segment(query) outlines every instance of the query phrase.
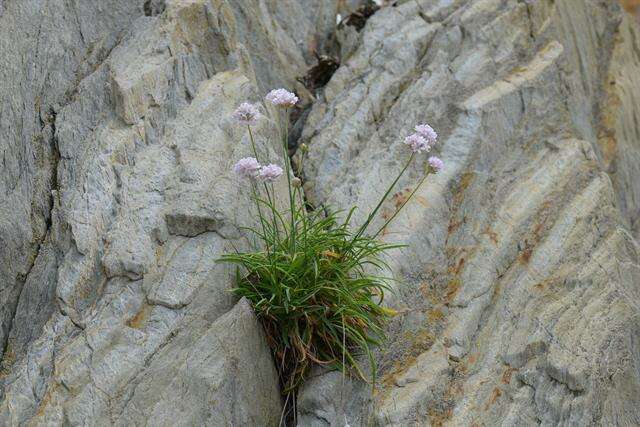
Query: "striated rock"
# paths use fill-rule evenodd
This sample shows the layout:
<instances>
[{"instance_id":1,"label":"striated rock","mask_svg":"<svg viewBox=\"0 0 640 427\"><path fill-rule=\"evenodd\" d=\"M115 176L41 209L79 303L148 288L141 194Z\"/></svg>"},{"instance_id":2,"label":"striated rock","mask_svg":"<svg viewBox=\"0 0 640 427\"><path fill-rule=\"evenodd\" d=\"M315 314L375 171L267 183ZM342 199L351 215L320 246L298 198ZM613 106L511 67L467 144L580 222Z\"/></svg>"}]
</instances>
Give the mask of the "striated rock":
<instances>
[{"instance_id":1,"label":"striated rock","mask_svg":"<svg viewBox=\"0 0 640 427\"><path fill-rule=\"evenodd\" d=\"M309 115L302 137L310 149L306 178L307 197L340 209L358 205L360 222L409 156L402 142L415 123L430 122L441 136L437 151L446 164L444 172L430 178L385 233L384 239L409 245L390 256L393 273L400 280L388 303L405 313L391 324L389 342L377 351L382 377L374 395L367 385L343 381L336 373L318 373L301 391L298 408L299 426L385 425L635 425L640 423L640 376L638 369L640 318L640 248L637 243L639 127L639 29L614 2L564 0L527 2L481 0L444 2L410 1L382 9L372 16ZM418 180L427 158L416 162L372 227L379 226Z\"/></svg>"},{"instance_id":2,"label":"striated rock","mask_svg":"<svg viewBox=\"0 0 640 427\"><path fill-rule=\"evenodd\" d=\"M422 425L640 425L640 246L640 106L640 36L637 24L615 3L596 0L473 0L389 2L359 26L343 25L334 36L337 11L344 15L366 2L309 0L128 0L23 2L0 0L0 193L0 425L278 425L282 408L276 374L262 330L246 301L237 301L228 290L235 270L214 261L222 254L248 247L244 227L256 224L249 190L229 171L237 158L250 154L248 135L228 117L240 101L258 101L269 88L285 86L311 99L298 80L315 61L315 54L341 51L340 66L309 112L300 138L311 147L305 171L307 198L339 208L359 207L355 219L361 222L408 155L401 140L415 123L427 121L439 131L445 171L430 178L385 233L383 238L409 246L389 255L393 274L400 279L388 303L402 312L389 327L389 342L376 353L382 375L373 395L369 384L343 379L341 373L316 371L297 399L299 426ZM262 106L265 118L255 130L262 160L277 160L276 147L263 142L279 138L274 112ZM420 158L372 226L380 225L412 188L426 163Z\"/></svg>"},{"instance_id":3,"label":"striated rock","mask_svg":"<svg viewBox=\"0 0 640 427\"><path fill-rule=\"evenodd\" d=\"M201 319L195 318L193 323L188 324L163 350L162 355L152 361L129 399L122 415L122 425L127 425L130 419L144 419L145 424L158 425L251 425L260 426L277 425L280 418L281 405L274 364L261 327L247 301L242 299L234 309L222 316L209 326ZM194 332L200 335L194 338Z\"/></svg>"},{"instance_id":4,"label":"striated rock","mask_svg":"<svg viewBox=\"0 0 640 427\"><path fill-rule=\"evenodd\" d=\"M2 171L0 175L0 191L3 195L0 205L0 341L0 352L7 353L7 340L12 329L19 299L27 281L41 285L35 292L47 293L44 289L53 287L52 274L34 267L42 249L47 247L48 259L40 258L39 262L48 264L55 270L57 251L45 242L53 238L50 224L56 220L51 212L57 189L57 165L59 156L56 140L56 115L58 107L77 94L77 83L101 62L116 42L117 34L132 23L142 12L136 2L121 2L108 0L93 8L86 2L81 2L76 7L64 2L48 3L43 5L1 2L0 10L0 92L2 99L0 110L0 149L2 153Z\"/></svg>"},{"instance_id":5,"label":"striated rock","mask_svg":"<svg viewBox=\"0 0 640 427\"><path fill-rule=\"evenodd\" d=\"M0 113L0 142L3 155L0 188L5 196L0 203L0 357L0 425L277 425L282 413L278 380L262 331L246 302L238 302L229 291L234 270L215 261L220 255L249 245L242 228L256 224L249 189L230 172L235 161L251 152L246 131L231 121L230 114L241 101L257 101L274 85L305 90L295 79L306 71L315 47L324 43L335 20L335 4L327 2L265 1L250 5L232 1L188 0L147 1L111 0L68 2L0 2L0 91L3 101ZM264 161L277 159L276 150L264 141L280 138L271 112L263 108L265 117L255 131Z\"/></svg>"}]
</instances>

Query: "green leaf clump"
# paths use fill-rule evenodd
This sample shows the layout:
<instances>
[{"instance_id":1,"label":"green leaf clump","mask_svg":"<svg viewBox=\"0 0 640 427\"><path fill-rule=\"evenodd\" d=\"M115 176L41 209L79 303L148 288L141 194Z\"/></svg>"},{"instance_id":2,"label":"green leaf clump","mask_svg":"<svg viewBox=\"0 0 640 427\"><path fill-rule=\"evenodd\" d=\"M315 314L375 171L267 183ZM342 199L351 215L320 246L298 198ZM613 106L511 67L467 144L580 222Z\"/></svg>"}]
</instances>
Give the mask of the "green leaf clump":
<instances>
[{"instance_id":1,"label":"green leaf clump","mask_svg":"<svg viewBox=\"0 0 640 427\"><path fill-rule=\"evenodd\" d=\"M299 386L314 363L337 369L355 371L362 379L367 378L358 364L358 357L364 353L368 358L375 379L375 365L371 348L384 340L384 324L396 312L381 305L388 286L388 279L370 272L386 270L387 266L382 258L383 252L399 246L383 243L369 236L354 236L349 226L352 210L345 221L339 221L337 213L325 214L315 210L304 218L297 215L295 223L298 232L293 248L287 220L280 221L279 228L267 226L264 231L251 230L266 245L264 250L246 253L227 254L220 260L242 266L237 271L236 285L233 291L237 296L248 298L265 328L267 338L276 358L286 394ZM269 202L259 201L268 207Z\"/></svg>"},{"instance_id":2,"label":"green leaf clump","mask_svg":"<svg viewBox=\"0 0 640 427\"><path fill-rule=\"evenodd\" d=\"M437 172L443 165L440 159L431 156L423 175L411 193L377 231L368 234L368 228L400 179L420 151L428 151L438 135L427 125L416 126L416 132L404 141L413 151L394 180L364 222L356 228L351 223L356 207L346 212L331 212L326 207L313 210L305 200L300 180L291 169L287 146L287 127L280 145L285 170L276 165L261 166L251 126L259 116L257 107L244 102L234 114L235 119L246 125L254 157L241 159L233 169L246 179L256 205L259 223L257 227L247 229L253 247L250 252L237 252L224 255L218 261L236 265L236 283L232 290L235 295L249 300L263 325L279 371L284 395L295 392L305 379L313 365L319 365L355 374L366 381L368 377L375 386L376 366L372 349L384 340L386 322L397 312L383 306L385 292L389 291L390 278L382 275L389 269L383 258L387 252L402 245L384 243L377 238L412 197L429 174ZM279 207L273 182L283 173L287 175L288 207ZM273 103L282 107L286 124L289 104L298 100L296 96L280 88L276 90ZM370 364L370 376L366 375L358 362L365 355ZM302 171L305 151L304 145L297 166L298 175Z\"/></svg>"}]
</instances>

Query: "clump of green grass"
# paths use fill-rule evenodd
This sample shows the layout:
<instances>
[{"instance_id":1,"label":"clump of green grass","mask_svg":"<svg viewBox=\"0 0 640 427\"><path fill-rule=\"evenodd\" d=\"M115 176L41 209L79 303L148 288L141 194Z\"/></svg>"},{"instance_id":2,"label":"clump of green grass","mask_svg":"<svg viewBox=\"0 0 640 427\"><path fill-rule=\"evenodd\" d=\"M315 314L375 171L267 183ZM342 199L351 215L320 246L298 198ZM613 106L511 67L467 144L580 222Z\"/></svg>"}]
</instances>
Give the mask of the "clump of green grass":
<instances>
[{"instance_id":1,"label":"clump of green grass","mask_svg":"<svg viewBox=\"0 0 640 427\"><path fill-rule=\"evenodd\" d=\"M285 171L276 165L260 166L251 127L259 117L258 107L244 103L233 113L236 120L246 125L255 157L241 159L233 169L248 181L257 208L259 225L248 230L256 244L251 252L226 254L218 261L235 264L238 268L233 293L249 300L263 325L278 366L284 394L292 393L302 384L313 364L355 373L364 380L368 379L358 361L364 354L370 363L371 380L375 385L376 369L372 348L383 343L386 323L396 312L381 305L390 280L382 274L389 269L383 258L387 251L402 246L379 241L378 236L410 199L429 173L438 172L443 163L435 157L430 158L425 173L413 191L389 219L374 233L367 233L369 226L401 177L419 152L428 150L435 142L437 135L428 125L420 125L405 141L412 152L405 165L362 225L353 228L351 221L355 208L341 214L320 209L309 211L304 201L299 179L294 176L289 167L286 129L281 147ZM296 96L280 88L266 96L268 101L283 108L286 117L287 109L297 102ZM277 207L273 182L286 173L289 208L282 211Z\"/></svg>"},{"instance_id":2,"label":"clump of green grass","mask_svg":"<svg viewBox=\"0 0 640 427\"><path fill-rule=\"evenodd\" d=\"M396 246L382 243L370 237L360 236L354 239L347 221L339 222L336 214L322 215L316 211L304 220L298 219L299 233L293 248L289 234L285 232L281 240L273 228L269 228L266 234L255 232L261 240L268 243L265 250L248 253L228 254L221 259L240 266L234 293L249 300L263 324L271 347L274 352L284 383L284 393L291 391L300 386L313 363L337 369L352 368L362 379L366 378L356 360L361 353L368 355L375 379L375 365L371 350L371 345L378 345L384 337L384 323L394 312L381 306L387 286L387 279L369 273L370 268L381 271L387 267L380 255Z\"/></svg>"}]
</instances>

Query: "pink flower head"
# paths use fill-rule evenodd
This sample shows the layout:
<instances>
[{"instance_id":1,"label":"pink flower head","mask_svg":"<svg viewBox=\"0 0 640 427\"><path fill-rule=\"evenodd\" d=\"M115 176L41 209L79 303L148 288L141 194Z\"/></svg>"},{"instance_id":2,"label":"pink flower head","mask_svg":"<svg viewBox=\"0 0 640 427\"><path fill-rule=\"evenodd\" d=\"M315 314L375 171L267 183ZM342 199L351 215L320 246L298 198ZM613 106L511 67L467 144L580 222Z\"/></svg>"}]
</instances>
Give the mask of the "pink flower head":
<instances>
[{"instance_id":1,"label":"pink flower head","mask_svg":"<svg viewBox=\"0 0 640 427\"><path fill-rule=\"evenodd\" d=\"M248 125L252 125L256 124L260 116L259 110L255 105L245 102L244 102L235 110L233 114L233 118L241 124Z\"/></svg>"},{"instance_id":2,"label":"pink flower head","mask_svg":"<svg viewBox=\"0 0 640 427\"><path fill-rule=\"evenodd\" d=\"M426 124L420 124L414 127L417 134L421 135L427 142L430 146L434 145L437 141L438 136L434 129L430 125Z\"/></svg>"},{"instance_id":3,"label":"pink flower head","mask_svg":"<svg viewBox=\"0 0 640 427\"><path fill-rule=\"evenodd\" d=\"M428 163L429 165L436 173L443 169L444 165L444 162L439 158L435 156L431 156L430 158L429 156Z\"/></svg>"},{"instance_id":4,"label":"pink flower head","mask_svg":"<svg viewBox=\"0 0 640 427\"><path fill-rule=\"evenodd\" d=\"M277 106L288 107L292 107L297 103L299 99L294 93L290 92L285 89L281 88L282 89L275 89L271 91L266 95L265 99L272 104Z\"/></svg>"},{"instance_id":5,"label":"pink flower head","mask_svg":"<svg viewBox=\"0 0 640 427\"><path fill-rule=\"evenodd\" d=\"M274 164L268 164L270 165L264 166L260 169L259 174L260 179L266 182L272 182L282 175L284 169Z\"/></svg>"},{"instance_id":6,"label":"pink flower head","mask_svg":"<svg viewBox=\"0 0 640 427\"><path fill-rule=\"evenodd\" d=\"M422 151L428 151L430 148L425 138L417 133L414 133L405 138L404 143L409 146L411 150L415 153Z\"/></svg>"},{"instance_id":7,"label":"pink flower head","mask_svg":"<svg viewBox=\"0 0 640 427\"><path fill-rule=\"evenodd\" d=\"M234 166L233 169L234 172L242 177L247 178L252 178L256 177L261 167L259 163L256 158L250 157L240 159Z\"/></svg>"}]
</instances>

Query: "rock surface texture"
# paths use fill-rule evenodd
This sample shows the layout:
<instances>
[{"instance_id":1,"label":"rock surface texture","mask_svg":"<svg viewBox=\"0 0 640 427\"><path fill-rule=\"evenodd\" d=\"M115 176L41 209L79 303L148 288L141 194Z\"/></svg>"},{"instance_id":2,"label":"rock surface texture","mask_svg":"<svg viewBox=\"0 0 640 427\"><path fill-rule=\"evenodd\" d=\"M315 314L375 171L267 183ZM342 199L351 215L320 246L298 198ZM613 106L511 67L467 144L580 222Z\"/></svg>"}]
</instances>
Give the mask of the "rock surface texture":
<instances>
[{"instance_id":1,"label":"rock surface texture","mask_svg":"<svg viewBox=\"0 0 640 427\"><path fill-rule=\"evenodd\" d=\"M399 280L388 304L403 312L390 325L388 344L377 352L382 377L374 394L364 382L344 381L338 372L316 372L300 393L297 409L299 426L640 425L640 213L640 27L617 3L607 0L418 0L392 2L370 17L361 30L345 25L334 34L336 17L360 2L321 0L0 0L0 396L0 426L88 425L277 426L282 408L276 372L261 328L247 302L235 300L229 292L233 270L214 262L221 254L246 245L241 228L255 223L247 189L229 172L236 159L251 153L245 131L230 120L231 111L243 100L258 101L267 90L284 85L313 103L300 137L311 147L304 176L308 199L340 208L358 204L361 221L408 155L401 142L416 122L430 122L438 131L445 170L425 183L383 237L409 246L391 255L392 272ZM342 64L315 100L297 81L314 62L314 52L339 52ZM420 159L376 221L379 225L415 184L426 159ZM264 117L255 133L261 142L278 137L274 113L263 107ZM276 158L276 148L262 143L263 156Z\"/></svg>"},{"instance_id":2,"label":"rock surface texture","mask_svg":"<svg viewBox=\"0 0 640 427\"><path fill-rule=\"evenodd\" d=\"M0 151L2 155L0 217L0 426L43 425L278 425L282 406L276 373L263 333L247 303L238 302L229 294L230 271L214 261L222 254L245 245L239 227L253 224L249 194L229 172L235 160L250 153L246 132L229 119L234 107L246 100L257 100L273 86L296 87L295 77L305 74L315 49L326 41L335 23L335 6L323 1L263 0L252 3L218 0L119 0L41 1L0 1ZM276 139L276 125L264 119L256 132L259 140ZM277 155L264 143L264 157Z\"/></svg>"},{"instance_id":3,"label":"rock surface texture","mask_svg":"<svg viewBox=\"0 0 640 427\"><path fill-rule=\"evenodd\" d=\"M640 30L615 2L582 0L540 1L418 1L381 9L369 21L308 117L302 140L311 147L306 178L307 195L316 202L344 208L357 204L363 216L408 157L402 141L415 123L428 121L441 133L438 150L446 164L445 170L428 181L387 231L385 238L409 245L392 256L393 271L400 280L390 304L405 313L392 324L389 344L378 352L383 376L376 392L358 382L343 384L339 373L319 373L301 392L298 408L300 426L376 425L389 426L636 425L640 424L640 268L637 238L640 228ZM388 216L415 184L426 159L420 161L386 208Z\"/></svg>"}]
</instances>

